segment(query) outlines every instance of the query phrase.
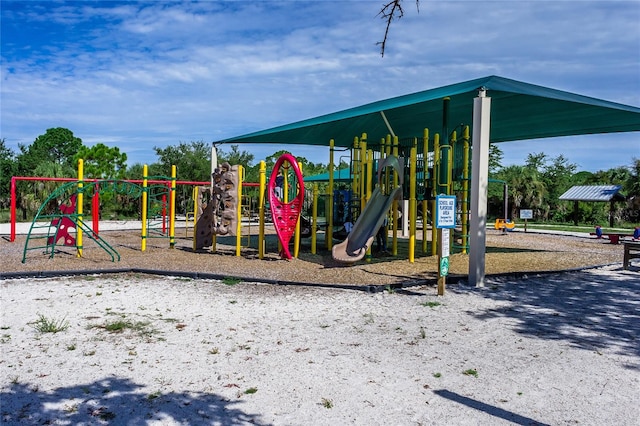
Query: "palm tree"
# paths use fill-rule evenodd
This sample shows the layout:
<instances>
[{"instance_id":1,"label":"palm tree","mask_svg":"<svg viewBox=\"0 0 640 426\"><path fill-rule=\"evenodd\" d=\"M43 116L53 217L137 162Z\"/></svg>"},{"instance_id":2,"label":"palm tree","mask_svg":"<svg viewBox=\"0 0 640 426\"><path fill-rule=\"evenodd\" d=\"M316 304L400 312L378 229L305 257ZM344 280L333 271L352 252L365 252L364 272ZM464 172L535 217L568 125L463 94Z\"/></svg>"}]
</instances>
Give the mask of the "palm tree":
<instances>
[{"instance_id":1,"label":"palm tree","mask_svg":"<svg viewBox=\"0 0 640 426\"><path fill-rule=\"evenodd\" d=\"M511 217L515 217L520 208L530 208L536 210L536 215L546 217L547 212L544 209L544 205L546 190L544 183L541 181L537 170L531 167L514 165L503 168L498 174L501 180L507 181L511 208Z\"/></svg>"}]
</instances>

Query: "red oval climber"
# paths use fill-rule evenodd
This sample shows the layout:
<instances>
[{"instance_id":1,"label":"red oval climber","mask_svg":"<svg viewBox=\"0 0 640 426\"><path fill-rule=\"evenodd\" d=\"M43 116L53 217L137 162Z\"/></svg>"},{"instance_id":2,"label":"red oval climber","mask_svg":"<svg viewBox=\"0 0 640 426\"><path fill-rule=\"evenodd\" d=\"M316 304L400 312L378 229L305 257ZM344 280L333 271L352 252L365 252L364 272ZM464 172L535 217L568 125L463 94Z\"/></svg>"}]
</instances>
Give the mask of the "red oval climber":
<instances>
[{"instance_id":1,"label":"red oval climber","mask_svg":"<svg viewBox=\"0 0 640 426\"><path fill-rule=\"evenodd\" d=\"M294 233L301 213L304 196L304 186L302 174L295 157L291 154L285 153L279 157L275 164L270 177L268 187L268 197L274 225L278 238L282 245L281 257L290 260L292 256L289 250L289 243ZM278 175L281 167L285 165L287 161L293 170L296 176L297 187L297 193L295 197L286 203L284 202L283 191L287 189L279 186Z\"/></svg>"}]
</instances>

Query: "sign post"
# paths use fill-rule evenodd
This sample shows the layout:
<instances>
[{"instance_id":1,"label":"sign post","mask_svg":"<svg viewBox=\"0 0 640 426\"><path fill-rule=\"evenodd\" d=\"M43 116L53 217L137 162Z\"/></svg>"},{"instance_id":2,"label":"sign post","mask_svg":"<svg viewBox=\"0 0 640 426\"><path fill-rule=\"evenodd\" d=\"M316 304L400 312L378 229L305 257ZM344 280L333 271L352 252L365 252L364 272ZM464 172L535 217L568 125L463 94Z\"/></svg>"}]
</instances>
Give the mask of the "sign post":
<instances>
[{"instance_id":1,"label":"sign post","mask_svg":"<svg viewBox=\"0 0 640 426\"><path fill-rule=\"evenodd\" d=\"M526 234L527 230L527 220L533 218L533 210L529 209L521 209L520 212L520 219L524 219L524 231Z\"/></svg>"},{"instance_id":2,"label":"sign post","mask_svg":"<svg viewBox=\"0 0 640 426\"><path fill-rule=\"evenodd\" d=\"M446 280L449 270L450 240L450 229L455 228L456 208L456 196L438 195L436 198L436 226L438 235L437 239L439 243L438 246L438 295L443 296L445 292Z\"/></svg>"}]
</instances>

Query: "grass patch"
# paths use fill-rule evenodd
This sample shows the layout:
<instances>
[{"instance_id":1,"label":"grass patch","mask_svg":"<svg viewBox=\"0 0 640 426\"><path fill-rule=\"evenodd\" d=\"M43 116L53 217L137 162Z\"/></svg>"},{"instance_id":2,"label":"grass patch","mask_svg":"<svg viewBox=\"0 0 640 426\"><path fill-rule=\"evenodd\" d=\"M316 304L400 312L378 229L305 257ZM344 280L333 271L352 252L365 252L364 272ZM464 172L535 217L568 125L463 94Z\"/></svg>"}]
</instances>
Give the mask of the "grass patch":
<instances>
[{"instance_id":1,"label":"grass patch","mask_svg":"<svg viewBox=\"0 0 640 426\"><path fill-rule=\"evenodd\" d=\"M332 400L327 398L322 398L321 400L321 404L323 407L328 409L333 408L334 405Z\"/></svg>"},{"instance_id":2,"label":"grass patch","mask_svg":"<svg viewBox=\"0 0 640 426\"><path fill-rule=\"evenodd\" d=\"M239 278L233 277L225 277L221 280L223 284L231 286L239 284L239 283L243 281Z\"/></svg>"},{"instance_id":3,"label":"grass patch","mask_svg":"<svg viewBox=\"0 0 640 426\"><path fill-rule=\"evenodd\" d=\"M432 301L428 301L420 304L423 306L433 308L441 305L441 303L440 302Z\"/></svg>"},{"instance_id":4,"label":"grass patch","mask_svg":"<svg viewBox=\"0 0 640 426\"><path fill-rule=\"evenodd\" d=\"M157 330L150 328L150 322L146 321L140 321L134 322L127 320L119 319L114 321L105 323L104 325L98 325L90 326L90 328L100 328L110 333L121 333L127 330L135 332L142 336L150 336Z\"/></svg>"},{"instance_id":5,"label":"grass patch","mask_svg":"<svg viewBox=\"0 0 640 426\"><path fill-rule=\"evenodd\" d=\"M38 319L34 322L30 324L35 330L41 333L56 333L64 331L68 329L69 325L68 321L66 321L66 318L59 319L49 318L41 314L40 313Z\"/></svg>"},{"instance_id":6,"label":"grass patch","mask_svg":"<svg viewBox=\"0 0 640 426\"><path fill-rule=\"evenodd\" d=\"M469 369L464 371L463 370L463 374L468 376L472 376L477 378L478 377L478 373L476 369Z\"/></svg>"},{"instance_id":7,"label":"grass patch","mask_svg":"<svg viewBox=\"0 0 640 426\"><path fill-rule=\"evenodd\" d=\"M443 375L439 372L435 373L433 375L434 378L441 378L442 376Z\"/></svg>"},{"instance_id":8,"label":"grass patch","mask_svg":"<svg viewBox=\"0 0 640 426\"><path fill-rule=\"evenodd\" d=\"M118 320L110 323L105 324L103 328L107 331L114 333L121 332L128 328L132 328L133 326L131 322L122 320Z\"/></svg>"},{"instance_id":9,"label":"grass patch","mask_svg":"<svg viewBox=\"0 0 640 426\"><path fill-rule=\"evenodd\" d=\"M253 387L251 388L249 388L244 391L244 394L255 394L258 390L257 388Z\"/></svg>"},{"instance_id":10,"label":"grass patch","mask_svg":"<svg viewBox=\"0 0 640 426\"><path fill-rule=\"evenodd\" d=\"M363 314L364 320L365 318L364 323L367 324L372 324L375 322L374 315L371 313L366 313L368 314Z\"/></svg>"}]
</instances>

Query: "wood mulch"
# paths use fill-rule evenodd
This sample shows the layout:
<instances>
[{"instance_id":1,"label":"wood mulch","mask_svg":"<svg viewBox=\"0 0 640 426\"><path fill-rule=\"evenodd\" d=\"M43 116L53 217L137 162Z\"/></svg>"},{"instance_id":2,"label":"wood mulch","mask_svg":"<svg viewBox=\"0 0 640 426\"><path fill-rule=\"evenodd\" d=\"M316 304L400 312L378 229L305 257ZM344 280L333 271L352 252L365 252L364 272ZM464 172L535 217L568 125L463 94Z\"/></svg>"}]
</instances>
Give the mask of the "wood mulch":
<instances>
[{"instance_id":1,"label":"wood mulch","mask_svg":"<svg viewBox=\"0 0 640 426\"><path fill-rule=\"evenodd\" d=\"M175 247L171 249L167 238L149 238L146 251L142 252L139 230L102 231L100 235L120 254L120 261L112 261L109 255L88 238L84 239L83 257L77 257L74 247L57 246L53 259L41 249L27 251L26 263L22 263L26 237L20 234L14 243L6 236L0 237L1 278L18 273L37 273L44 271L94 272L120 270L147 270L195 274L212 274L219 277L238 277L253 281L349 286L377 286L435 282L437 275L437 256L422 254L419 234L414 263L408 262L407 239L399 239L397 256L382 256L375 254L368 261L364 260L353 265L346 265L335 262L328 251L324 249L323 233L319 233L318 254L311 254L311 238L302 239L299 258L291 260L281 260L278 254L277 242L273 234L268 235L266 244L267 252L263 259L258 258L256 228L254 226L249 247L242 248L240 258L235 255L235 237L219 237L215 253L209 249L192 251L192 238L187 238L185 229L177 229ZM488 229L486 244L486 275L535 273L551 271L563 271L623 262L623 246L611 244L606 240L573 236L515 232L504 233ZM450 281L465 280L468 273L468 254L456 253L450 256ZM247 245L247 237L243 237L242 244Z\"/></svg>"}]
</instances>

